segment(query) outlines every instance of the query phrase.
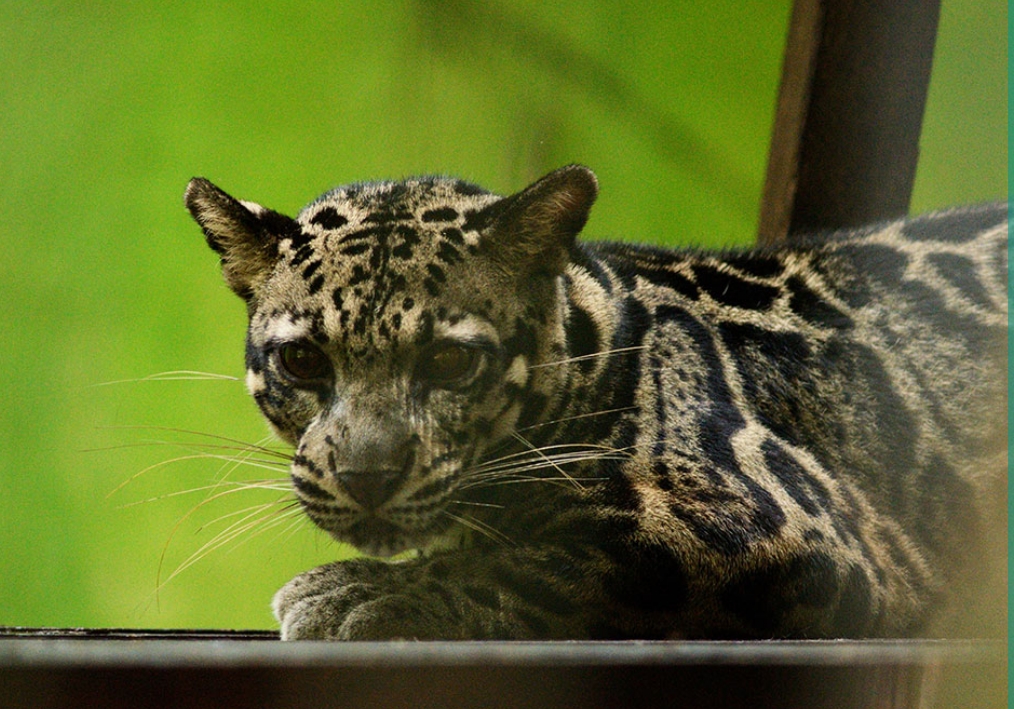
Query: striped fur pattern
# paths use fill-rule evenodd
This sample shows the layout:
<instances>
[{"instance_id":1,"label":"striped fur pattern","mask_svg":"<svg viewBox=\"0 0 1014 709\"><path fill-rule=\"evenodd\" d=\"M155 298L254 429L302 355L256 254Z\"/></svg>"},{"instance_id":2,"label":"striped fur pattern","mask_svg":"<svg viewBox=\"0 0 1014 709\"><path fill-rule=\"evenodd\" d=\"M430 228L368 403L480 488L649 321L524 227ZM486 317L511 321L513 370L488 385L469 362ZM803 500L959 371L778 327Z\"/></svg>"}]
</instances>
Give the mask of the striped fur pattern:
<instances>
[{"instance_id":1,"label":"striped fur pattern","mask_svg":"<svg viewBox=\"0 0 1014 709\"><path fill-rule=\"evenodd\" d=\"M285 586L273 600L284 638L713 638L909 636L929 632L968 578L987 578L968 564L1005 551L1007 336L1007 208L1001 205L954 210L773 248L715 253L577 240L598 191L588 169L570 165L505 199L462 181L436 177L350 185L328 192L292 218L231 197L200 177L188 186L186 204L220 258L226 282L248 304L247 387L278 435L293 445L291 477L298 500L317 525L370 556L311 569ZM379 558L410 550L419 552L395 563Z\"/></svg>"}]
</instances>

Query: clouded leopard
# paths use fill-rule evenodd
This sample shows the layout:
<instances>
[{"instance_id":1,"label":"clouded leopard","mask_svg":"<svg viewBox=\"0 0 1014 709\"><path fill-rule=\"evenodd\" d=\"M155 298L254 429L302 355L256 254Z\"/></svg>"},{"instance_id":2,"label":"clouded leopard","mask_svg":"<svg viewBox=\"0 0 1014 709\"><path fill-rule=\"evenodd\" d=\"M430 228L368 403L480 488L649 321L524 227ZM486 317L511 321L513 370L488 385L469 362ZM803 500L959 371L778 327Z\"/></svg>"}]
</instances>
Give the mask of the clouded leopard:
<instances>
[{"instance_id":1,"label":"clouded leopard","mask_svg":"<svg viewBox=\"0 0 1014 709\"><path fill-rule=\"evenodd\" d=\"M596 177L582 166L557 170L516 194L503 198L464 181L438 177L346 185L326 193L293 218L231 197L201 177L190 182L184 201L220 259L227 284L247 303L247 387L278 435L294 446L290 474L297 498L314 523L372 557L329 564L300 575L276 593L273 606L285 638L369 639L866 637L925 633L962 588L986 583L978 563L1006 543L1007 206L961 209L767 248L719 253L576 240L598 192ZM421 553L396 562L377 559L415 548Z\"/></svg>"}]
</instances>

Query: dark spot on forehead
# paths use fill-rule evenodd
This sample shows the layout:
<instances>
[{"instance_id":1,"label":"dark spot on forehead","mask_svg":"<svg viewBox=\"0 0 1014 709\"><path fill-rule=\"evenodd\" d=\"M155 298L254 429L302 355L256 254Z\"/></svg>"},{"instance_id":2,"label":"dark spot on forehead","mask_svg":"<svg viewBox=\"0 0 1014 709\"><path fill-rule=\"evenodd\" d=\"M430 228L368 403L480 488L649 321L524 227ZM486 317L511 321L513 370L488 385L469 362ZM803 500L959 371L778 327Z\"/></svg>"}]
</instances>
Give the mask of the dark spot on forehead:
<instances>
[{"instance_id":1,"label":"dark spot on forehead","mask_svg":"<svg viewBox=\"0 0 1014 709\"><path fill-rule=\"evenodd\" d=\"M490 217L488 213L484 210L473 210L465 213L465 221L462 227L464 231L482 231L489 225Z\"/></svg>"},{"instance_id":2,"label":"dark spot on forehead","mask_svg":"<svg viewBox=\"0 0 1014 709\"><path fill-rule=\"evenodd\" d=\"M414 245L419 243L420 239L418 232L410 226L402 224L397 226L395 229L395 234L401 238L403 242L410 245Z\"/></svg>"},{"instance_id":3,"label":"dark spot on forehead","mask_svg":"<svg viewBox=\"0 0 1014 709\"><path fill-rule=\"evenodd\" d=\"M333 230L339 229L348 223L348 219L342 215L338 213L334 207L324 207L315 215L310 219L311 223L318 225L326 229Z\"/></svg>"},{"instance_id":4,"label":"dark spot on forehead","mask_svg":"<svg viewBox=\"0 0 1014 709\"><path fill-rule=\"evenodd\" d=\"M407 221L412 219L413 215L409 212L403 209L392 209L388 208L375 211L364 218L364 222L382 225L400 221Z\"/></svg>"},{"instance_id":5,"label":"dark spot on forehead","mask_svg":"<svg viewBox=\"0 0 1014 709\"><path fill-rule=\"evenodd\" d=\"M313 235L300 230L292 233L290 239L290 248L295 251L305 246L314 238Z\"/></svg>"},{"instance_id":6,"label":"dark spot on forehead","mask_svg":"<svg viewBox=\"0 0 1014 709\"><path fill-rule=\"evenodd\" d=\"M348 286L354 286L370 279L370 272L361 265L356 265L348 282Z\"/></svg>"},{"instance_id":7,"label":"dark spot on forehead","mask_svg":"<svg viewBox=\"0 0 1014 709\"><path fill-rule=\"evenodd\" d=\"M314 251L310 245L306 244L297 250L290 259L290 266L294 268L299 266L313 255Z\"/></svg>"},{"instance_id":8,"label":"dark spot on forehead","mask_svg":"<svg viewBox=\"0 0 1014 709\"><path fill-rule=\"evenodd\" d=\"M441 230L441 235L446 239L456 245L464 245L464 240L462 232L458 229L453 227L449 227Z\"/></svg>"},{"instance_id":9,"label":"dark spot on forehead","mask_svg":"<svg viewBox=\"0 0 1014 709\"><path fill-rule=\"evenodd\" d=\"M456 220L458 216L458 212L454 209L450 207L444 207L427 210L422 215L422 222L447 222Z\"/></svg>"},{"instance_id":10,"label":"dark spot on forehead","mask_svg":"<svg viewBox=\"0 0 1014 709\"><path fill-rule=\"evenodd\" d=\"M303 277L308 280L318 269L321 265L321 260L317 260L309 263L306 267L303 272Z\"/></svg>"},{"instance_id":11,"label":"dark spot on forehead","mask_svg":"<svg viewBox=\"0 0 1014 709\"><path fill-rule=\"evenodd\" d=\"M320 291L324 284L325 279L323 275L318 275L309 283L309 294L314 295Z\"/></svg>"},{"instance_id":12,"label":"dark spot on forehead","mask_svg":"<svg viewBox=\"0 0 1014 709\"><path fill-rule=\"evenodd\" d=\"M488 194L487 191L474 184L459 180L454 182L453 189L459 194L465 196L474 196L484 194Z\"/></svg>"},{"instance_id":13,"label":"dark spot on forehead","mask_svg":"<svg viewBox=\"0 0 1014 709\"><path fill-rule=\"evenodd\" d=\"M442 283L446 281L446 275L442 268L435 264L431 263L426 265L426 270L435 282Z\"/></svg>"},{"instance_id":14,"label":"dark spot on forehead","mask_svg":"<svg viewBox=\"0 0 1014 709\"><path fill-rule=\"evenodd\" d=\"M371 248L370 244L366 242L357 242L344 247L340 251L340 253L345 256L355 256L364 253Z\"/></svg>"},{"instance_id":15,"label":"dark spot on forehead","mask_svg":"<svg viewBox=\"0 0 1014 709\"><path fill-rule=\"evenodd\" d=\"M449 264L453 264L463 259L459 251L451 244L447 242L442 242L439 248L436 255L438 259Z\"/></svg>"},{"instance_id":16,"label":"dark spot on forehead","mask_svg":"<svg viewBox=\"0 0 1014 709\"><path fill-rule=\"evenodd\" d=\"M423 285L428 294L433 297L438 297L441 293L441 289L439 285L431 278L428 277L423 280Z\"/></svg>"}]
</instances>

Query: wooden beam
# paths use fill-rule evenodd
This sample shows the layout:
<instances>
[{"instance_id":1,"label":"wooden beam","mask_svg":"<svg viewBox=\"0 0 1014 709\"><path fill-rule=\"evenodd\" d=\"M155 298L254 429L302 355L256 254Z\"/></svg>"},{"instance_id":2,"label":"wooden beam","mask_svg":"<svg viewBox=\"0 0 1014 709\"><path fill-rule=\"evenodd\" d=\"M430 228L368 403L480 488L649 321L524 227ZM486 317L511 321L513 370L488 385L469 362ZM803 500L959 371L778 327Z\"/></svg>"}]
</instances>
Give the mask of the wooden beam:
<instances>
[{"instance_id":1,"label":"wooden beam","mask_svg":"<svg viewBox=\"0 0 1014 709\"><path fill-rule=\"evenodd\" d=\"M854 226L907 214L917 162L919 141L939 16L939 0L796 0L791 19L762 203L758 242L774 243L800 233Z\"/></svg>"}]
</instances>

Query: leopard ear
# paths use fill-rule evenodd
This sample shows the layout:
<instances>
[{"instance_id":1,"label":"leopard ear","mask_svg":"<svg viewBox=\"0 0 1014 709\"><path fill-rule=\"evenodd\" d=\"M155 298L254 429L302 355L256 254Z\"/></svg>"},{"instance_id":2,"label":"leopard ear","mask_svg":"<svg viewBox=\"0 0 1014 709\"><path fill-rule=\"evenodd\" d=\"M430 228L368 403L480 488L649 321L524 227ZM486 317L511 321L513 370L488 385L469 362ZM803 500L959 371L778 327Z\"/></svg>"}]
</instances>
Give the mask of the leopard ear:
<instances>
[{"instance_id":1,"label":"leopard ear","mask_svg":"<svg viewBox=\"0 0 1014 709\"><path fill-rule=\"evenodd\" d=\"M598 183L592 171L582 165L570 165L550 173L525 189L491 206L491 225L482 243L488 253L507 271L526 276L542 273L554 276L562 272L567 265L570 249L587 220L598 191Z\"/></svg>"},{"instance_id":2,"label":"leopard ear","mask_svg":"<svg viewBox=\"0 0 1014 709\"><path fill-rule=\"evenodd\" d=\"M184 197L185 205L204 233L208 244L220 257L224 278L231 289L248 303L252 301L270 274L278 258L278 244L281 238L298 230L298 226L293 219L253 203L237 200L204 178L193 178L188 184Z\"/></svg>"}]
</instances>

